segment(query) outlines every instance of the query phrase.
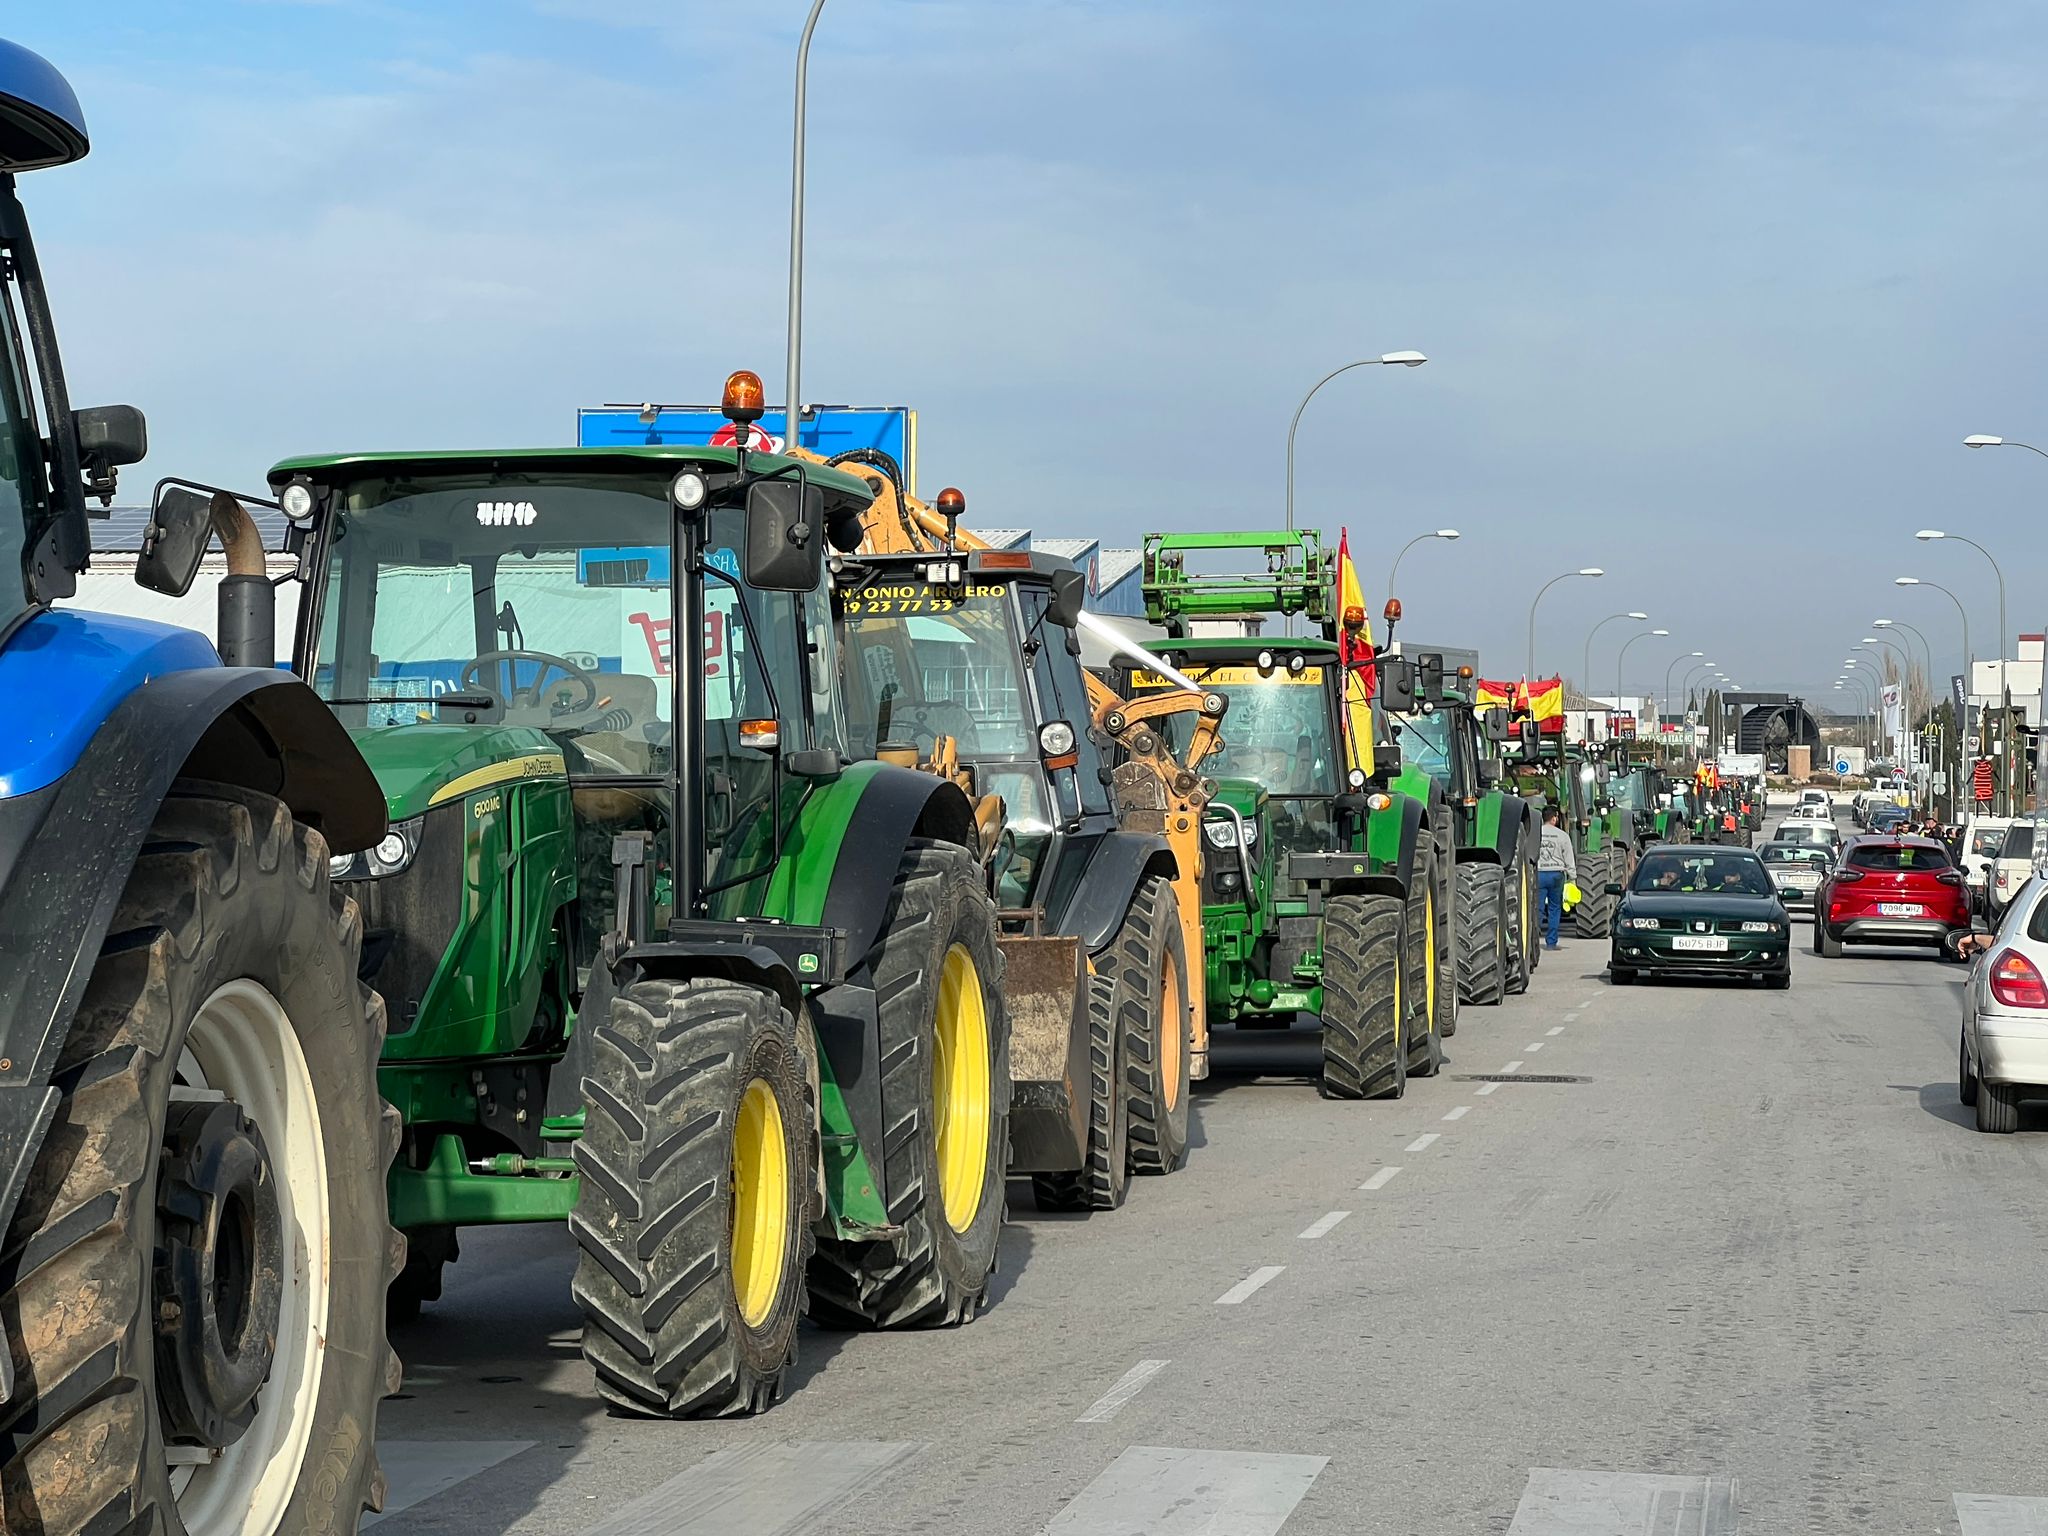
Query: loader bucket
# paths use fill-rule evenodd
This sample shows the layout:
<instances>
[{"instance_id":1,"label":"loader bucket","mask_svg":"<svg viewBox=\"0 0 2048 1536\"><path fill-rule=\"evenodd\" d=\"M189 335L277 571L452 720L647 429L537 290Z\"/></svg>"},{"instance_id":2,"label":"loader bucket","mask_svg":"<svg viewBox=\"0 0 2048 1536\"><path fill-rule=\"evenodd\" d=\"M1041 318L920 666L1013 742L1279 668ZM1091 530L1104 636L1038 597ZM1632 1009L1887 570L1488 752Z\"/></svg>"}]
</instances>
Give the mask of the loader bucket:
<instances>
[{"instance_id":1,"label":"loader bucket","mask_svg":"<svg viewBox=\"0 0 2048 1536\"><path fill-rule=\"evenodd\" d=\"M1006 966L1003 991L1011 1019L1011 1069L1013 1085L1011 1118L1012 1172L1070 1171L1085 1164L1090 1095L1089 1034L1086 1007L1089 975L1079 939L1072 936L1008 937L1000 940Z\"/></svg>"}]
</instances>

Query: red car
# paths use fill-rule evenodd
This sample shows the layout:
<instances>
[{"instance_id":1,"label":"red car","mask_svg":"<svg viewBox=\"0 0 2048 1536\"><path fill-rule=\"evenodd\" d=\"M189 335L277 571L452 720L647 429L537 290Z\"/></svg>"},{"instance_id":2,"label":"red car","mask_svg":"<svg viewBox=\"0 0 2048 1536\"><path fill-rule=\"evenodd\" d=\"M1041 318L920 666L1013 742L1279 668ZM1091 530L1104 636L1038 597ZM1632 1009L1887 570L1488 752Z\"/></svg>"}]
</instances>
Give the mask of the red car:
<instances>
[{"instance_id":1,"label":"red car","mask_svg":"<svg viewBox=\"0 0 2048 1536\"><path fill-rule=\"evenodd\" d=\"M1814 945L1817 955L1840 957L1844 943L1932 946L1953 956L1955 938L1970 929L1970 900L1965 877L1941 842L1924 836L1863 835L1847 840L1839 863L1818 888L1815 900Z\"/></svg>"}]
</instances>

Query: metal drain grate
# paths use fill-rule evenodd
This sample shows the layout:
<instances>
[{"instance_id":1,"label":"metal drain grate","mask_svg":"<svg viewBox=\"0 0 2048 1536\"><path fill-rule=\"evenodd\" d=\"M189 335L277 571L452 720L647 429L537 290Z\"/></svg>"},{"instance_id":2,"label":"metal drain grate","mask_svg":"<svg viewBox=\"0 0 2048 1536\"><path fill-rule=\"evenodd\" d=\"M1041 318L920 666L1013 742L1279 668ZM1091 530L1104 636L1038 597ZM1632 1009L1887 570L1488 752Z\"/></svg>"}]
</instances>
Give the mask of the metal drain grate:
<instances>
[{"instance_id":1,"label":"metal drain grate","mask_svg":"<svg viewBox=\"0 0 2048 1536\"><path fill-rule=\"evenodd\" d=\"M1467 1082L1561 1084L1576 1084L1590 1082L1590 1077L1556 1074L1496 1073L1492 1074L1457 1074L1453 1080Z\"/></svg>"}]
</instances>

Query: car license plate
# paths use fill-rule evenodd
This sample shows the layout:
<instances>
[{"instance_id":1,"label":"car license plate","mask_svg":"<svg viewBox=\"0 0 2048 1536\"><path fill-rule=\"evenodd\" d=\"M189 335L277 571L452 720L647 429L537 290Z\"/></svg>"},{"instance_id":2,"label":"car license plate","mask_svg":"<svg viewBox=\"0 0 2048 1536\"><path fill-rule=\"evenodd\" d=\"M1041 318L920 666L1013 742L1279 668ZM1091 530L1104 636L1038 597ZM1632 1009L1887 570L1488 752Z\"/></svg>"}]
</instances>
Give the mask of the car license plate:
<instances>
[{"instance_id":1,"label":"car license plate","mask_svg":"<svg viewBox=\"0 0 2048 1536\"><path fill-rule=\"evenodd\" d=\"M1923 915L1924 910L1921 904L1913 903L1884 902L1879 904L1880 915L1892 917L1917 917Z\"/></svg>"},{"instance_id":2,"label":"car license plate","mask_svg":"<svg viewBox=\"0 0 2048 1536\"><path fill-rule=\"evenodd\" d=\"M1674 938L1673 946L1676 951L1697 952L1725 952L1728 948L1728 940L1721 936L1697 935L1679 935Z\"/></svg>"}]
</instances>

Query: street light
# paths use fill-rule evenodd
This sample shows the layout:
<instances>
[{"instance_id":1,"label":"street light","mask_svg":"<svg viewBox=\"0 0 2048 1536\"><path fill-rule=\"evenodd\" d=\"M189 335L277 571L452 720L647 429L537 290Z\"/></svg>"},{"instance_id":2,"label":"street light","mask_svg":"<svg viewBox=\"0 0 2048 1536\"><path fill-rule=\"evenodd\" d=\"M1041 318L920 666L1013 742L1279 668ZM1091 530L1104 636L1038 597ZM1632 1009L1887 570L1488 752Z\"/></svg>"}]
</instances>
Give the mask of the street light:
<instances>
[{"instance_id":1,"label":"street light","mask_svg":"<svg viewBox=\"0 0 2048 1536\"><path fill-rule=\"evenodd\" d=\"M1668 667L1663 690L1664 700L1664 715L1672 715L1671 704L1673 673L1680 662L1703 657L1704 652L1695 650L1675 658Z\"/></svg>"},{"instance_id":2,"label":"street light","mask_svg":"<svg viewBox=\"0 0 2048 1536\"><path fill-rule=\"evenodd\" d=\"M1617 655L1616 670L1617 686L1616 692L1617 710L1622 696L1623 664L1628 648L1641 639L1655 637L1668 637L1671 632L1667 629L1660 628L1636 633L1623 641Z\"/></svg>"},{"instance_id":3,"label":"street light","mask_svg":"<svg viewBox=\"0 0 2048 1536\"><path fill-rule=\"evenodd\" d=\"M1589 630L1585 644L1584 663L1582 674L1582 686L1588 694L1593 686L1592 679L1590 654L1593 639L1605 624L1624 618L1637 621L1646 621L1649 615L1638 610L1610 615L1600 620Z\"/></svg>"},{"instance_id":4,"label":"street light","mask_svg":"<svg viewBox=\"0 0 2048 1536\"><path fill-rule=\"evenodd\" d=\"M1873 628L1899 628L1914 636L1920 643L1925 665L1925 674L1928 688L1931 692L1933 675L1931 649L1924 635L1917 628L1905 622L1886 618L1882 618L1872 621Z\"/></svg>"},{"instance_id":5,"label":"street light","mask_svg":"<svg viewBox=\"0 0 2048 1536\"><path fill-rule=\"evenodd\" d=\"M1999 633L1998 652L2000 687L2002 692L2005 679L2004 643L2008 637L2006 629L2006 588L2002 568L1986 548L1965 536L1932 529L1922 529L1915 534L1916 539L1923 541L1952 539L1974 548L1990 562L1997 580L1999 608Z\"/></svg>"},{"instance_id":6,"label":"street light","mask_svg":"<svg viewBox=\"0 0 2048 1536\"><path fill-rule=\"evenodd\" d=\"M1415 351L1401 351L1359 360L1342 366L1323 376L1304 396L1291 421L1288 437L1286 468L1286 529L1294 530L1294 475L1296 430L1307 404L1323 386L1342 374L1356 368L1373 365L1399 365L1409 367L1419 366L1427 361L1425 355Z\"/></svg>"},{"instance_id":7,"label":"street light","mask_svg":"<svg viewBox=\"0 0 2048 1536\"><path fill-rule=\"evenodd\" d=\"M1972 448L2011 446L2026 449L2044 457L2048 457L2048 451L2020 441L2004 439L1993 435L1972 435L1964 439L1964 446Z\"/></svg>"},{"instance_id":8,"label":"street light","mask_svg":"<svg viewBox=\"0 0 2048 1536\"><path fill-rule=\"evenodd\" d=\"M801 413L800 382L807 84L808 55L813 33L826 0L814 0L800 38L795 82L788 305L785 385L786 410L785 443L788 448L800 448Z\"/></svg>"},{"instance_id":9,"label":"street light","mask_svg":"<svg viewBox=\"0 0 2048 1536\"><path fill-rule=\"evenodd\" d=\"M1974 655L1970 640L1967 610L1959 598L1949 588L1914 577L1895 577L1895 585L1902 587L1926 586L1943 593L1949 597L1956 607L1962 622L1966 665L1965 669L1966 695L1973 690L1974 680L1972 675Z\"/></svg>"},{"instance_id":10,"label":"street light","mask_svg":"<svg viewBox=\"0 0 2048 1536\"><path fill-rule=\"evenodd\" d=\"M1409 540L1397 554L1390 570L1387 586L1387 597L1390 601L1395 595L1396 578L1401 560L1416 544L1430 540L1457 541L1461 536L1458 530L1447 528L1421 534Z\"/></svg>"},{"instance_id":11,"label":"street light","mask_svg":"<svg viewBox=\"0 0 2048 1536\"><path fill-rule=\"evenodd\" d=\"M1535 626L1537 607L1542 596L1552 587L1561 581L1575 576L1597 578L1604 575L1604 569L1596 567L1587 567L1561 573L1540 587L1531 602L1528 619L1528 662L1525 680L1533 680L1536 674L1535 659Z\"/></svg>"}]
</instances>

